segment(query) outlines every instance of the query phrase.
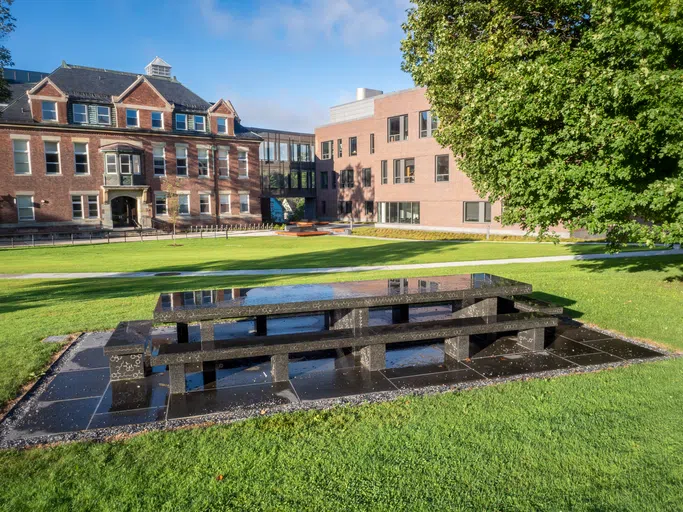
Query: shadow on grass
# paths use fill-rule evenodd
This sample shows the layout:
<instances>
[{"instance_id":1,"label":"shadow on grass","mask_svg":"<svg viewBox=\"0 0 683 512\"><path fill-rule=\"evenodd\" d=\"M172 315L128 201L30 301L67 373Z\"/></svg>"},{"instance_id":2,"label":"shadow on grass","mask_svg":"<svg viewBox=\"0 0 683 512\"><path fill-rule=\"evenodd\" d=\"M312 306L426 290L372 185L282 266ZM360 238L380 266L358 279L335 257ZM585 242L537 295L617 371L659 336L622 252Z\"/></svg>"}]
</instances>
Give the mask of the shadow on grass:
<instances>
[{"instance_id":1,"label":"shadow on grass","mask_svg":"<svg viewBox=\"0 0 683 512\"><path fill-rule=\"evenodd\" d=\"M634 257L618 259L592 260L577 264L576 268L590 272L618 271L631 273L642 272L669 272L672 270L679 270L681 273L675 276L670 276L665 279L668 282L683 281L683 254L679 253L665 256L643 257Z\"/></svg>"}]
</instances>

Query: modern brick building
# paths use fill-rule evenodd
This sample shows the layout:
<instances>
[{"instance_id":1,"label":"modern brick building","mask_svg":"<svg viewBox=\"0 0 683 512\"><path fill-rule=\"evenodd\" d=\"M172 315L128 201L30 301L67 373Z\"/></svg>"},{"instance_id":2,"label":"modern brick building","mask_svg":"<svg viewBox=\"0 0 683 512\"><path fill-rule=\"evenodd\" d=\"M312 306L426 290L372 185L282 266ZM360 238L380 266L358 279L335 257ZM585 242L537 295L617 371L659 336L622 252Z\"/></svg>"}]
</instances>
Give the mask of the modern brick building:
<instances>
[{"instance_id":1,"label":"modern brick building","mask_svg":"<svg viewBox=\"0 0 683 512\"><path fill-rule=\"evenodd\" d=\"M316 151L316 167L318 174L317 216L325 218L376 221L381 226L498 234L524 234L518 226L503 226L494 220L501 212L501 203L491 204L475 192L469 179L458 169L453 154L439 145L432 135L439 122L431 113L424 88L416 88L385 94L377 90L359 89L356 101L330 108L331 122L315 129ZM568 235L565 229L555 229L562 235Z\"/></svg>"},{"instance_id":2,"label":"modern brick building","mask_svg":"<svg viewBox=\"0 0 683 512\"><path fill-rule=\"evenodd\" d=\"M54 71L36 82L23 82L19 77L31 76L31 72L20 72L15 80L10 77L13 96L0 115L0 229L57 229L67 226L114 228L149 227L168 220L167 190L172 183L179 194L180 223L228 224L261 222L259 147L261 137L241 125L240 119L230 101L221 99L213 103L205 101L171 76L171 66L157 58L147 66L144 75L64 64Z\"/></svg>"}]
</instances>

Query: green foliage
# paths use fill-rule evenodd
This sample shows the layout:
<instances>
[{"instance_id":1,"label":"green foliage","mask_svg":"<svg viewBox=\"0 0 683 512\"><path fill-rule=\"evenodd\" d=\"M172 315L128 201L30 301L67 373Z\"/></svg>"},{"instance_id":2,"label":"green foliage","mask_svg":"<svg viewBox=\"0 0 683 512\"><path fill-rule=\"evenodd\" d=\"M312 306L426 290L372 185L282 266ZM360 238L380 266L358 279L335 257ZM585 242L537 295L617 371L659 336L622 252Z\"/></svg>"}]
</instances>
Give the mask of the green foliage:
<instances>
[{"instance_id":1,"label":"green foliage","mask_svg":"<svg viewBox=\"0 0 683 512\"><path fill-rule=\"evenodd\" d=\"M15 19L11 16L9 7L13 2L13 0L0 0L0 40L4 39L9 34L14 31L15 27L14 23ZM0 45L0 70L4 70L5 67L13 65L10 52L6 47ZM6 101L12 96L5 79L0 72L0 101Z\"/></svg>"},{"instance_id":2,"label":"green foliage","mask_svg":"<svg viewBox=\"0 0 683 512\"><path fill-rule=\"evenodd\" d=\"M460 158L460 168L470 177L479 194L504 203L502 222L545 233L560 223L572 229L586 229L591 234L605 233L614 246L629 241L673 243L683 240L683 48L683 7L678 0L598 0L582 2L571 0L478 0L414 0L416 7L409 12L403 43L404 69L411 73L416 83L427 88L427 94L441 123L435 138Z\"/></svg>"},{"instance_id":3,"label":"green foliage","mask_svg":"<svg viewBox=\"0 0 683 512\"><path fill-rule=\"evenodd\" d=\"M353 229L353 234L360 236L368 236L386 238L418 240L448 240L471 241L500 241L533 242L535 238L528 236L504 235L490 235L471 233L443 232L437 231L414 230L387 228L362 227ZM575 238L562 239L563 242L574 242L583 240ZM549 237L547 241L558 242L558 239L554 237ZM601 240L591 240L596 242Z\"/></svg>"}]
</instances>

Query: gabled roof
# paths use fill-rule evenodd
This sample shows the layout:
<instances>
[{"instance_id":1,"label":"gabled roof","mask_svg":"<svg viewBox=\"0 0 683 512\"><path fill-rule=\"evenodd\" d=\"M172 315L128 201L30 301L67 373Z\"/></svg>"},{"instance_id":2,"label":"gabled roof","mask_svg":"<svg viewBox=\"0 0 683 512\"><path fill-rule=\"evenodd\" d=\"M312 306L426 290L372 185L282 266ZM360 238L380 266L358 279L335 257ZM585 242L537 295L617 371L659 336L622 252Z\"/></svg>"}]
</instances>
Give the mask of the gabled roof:
<instances>
[{"instance_id":1,"label":"gabled roof","mask_svg":"<svg viewBox=\"0 0 683 512\"><path fill-rule=\"evenodd\" d=\"M149 80L145 75L139 75L137 79L124 91L119 95L113 96L112 98L114 102L122 102L139 84L144 83L148 84L154 92L158 94L163 99L167 107L173 107L166 99L156 88Z\"/></svg>"},{"instance_id":2,"label":"gabled roof","mask_svg":"<svg viewBox=\"0 0 683 512\"><path fill-rule=\"evenodd\" d=\"M147 65L156 65L160 66L171 67L170 64L169 64L159 57L157 56Z\"/></svg>"},{"instance_id":3,"label":"gabled roof","mask_svg":"<svg viewBox=\"0 0 683 512\"><path fill-rule=\"evenodd\" d=\"M36 92L44 86L49 84L59 92L65 100L67 96L68 98L68 94L63 91L60 87L51 80L49 76L44 78L27 91L27 94L31 95L36 94Z\"/></svg>"}]
</instances>

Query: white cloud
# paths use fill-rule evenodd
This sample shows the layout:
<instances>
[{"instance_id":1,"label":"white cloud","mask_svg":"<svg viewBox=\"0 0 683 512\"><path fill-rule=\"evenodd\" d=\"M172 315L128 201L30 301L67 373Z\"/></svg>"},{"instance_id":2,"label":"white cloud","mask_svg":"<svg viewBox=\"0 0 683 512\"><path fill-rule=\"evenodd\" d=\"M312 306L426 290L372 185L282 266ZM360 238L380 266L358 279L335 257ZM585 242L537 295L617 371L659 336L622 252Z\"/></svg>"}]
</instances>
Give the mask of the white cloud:
<instances>
[{"instance_id":1,"label":"white cloud","mask_svg":"<svg viewBox=\"0 0 683 512\"><path fill-rule=\"evenodd\" d=\"M332 42L340 42L347 46L362 48L370 41L375 42L385 37L395 39L395 33L405 18L405 10L409 4L408 0L305 0L296 3L272 1L264 4L249 16L237 16L222 6L215 0L198 0L199 12L209 28L217 35L237 34L255 39L273 38L286 43L298 44L322 39Z\"/></svg>"},{"instance_id":2,"label":"white cloud","mask_svg":"<svg viewBox=\"0 0 683 512\"><path fill-rule=\"evenodd\" d=\"M278 129L289 131L313 132L314 128L329 121L329 115L327 107L314 100L303 100L299 98L280 97L274 98L258 98L229 94L230 98L244 125L263 128Z\"/></svg>"}]
</instances>

